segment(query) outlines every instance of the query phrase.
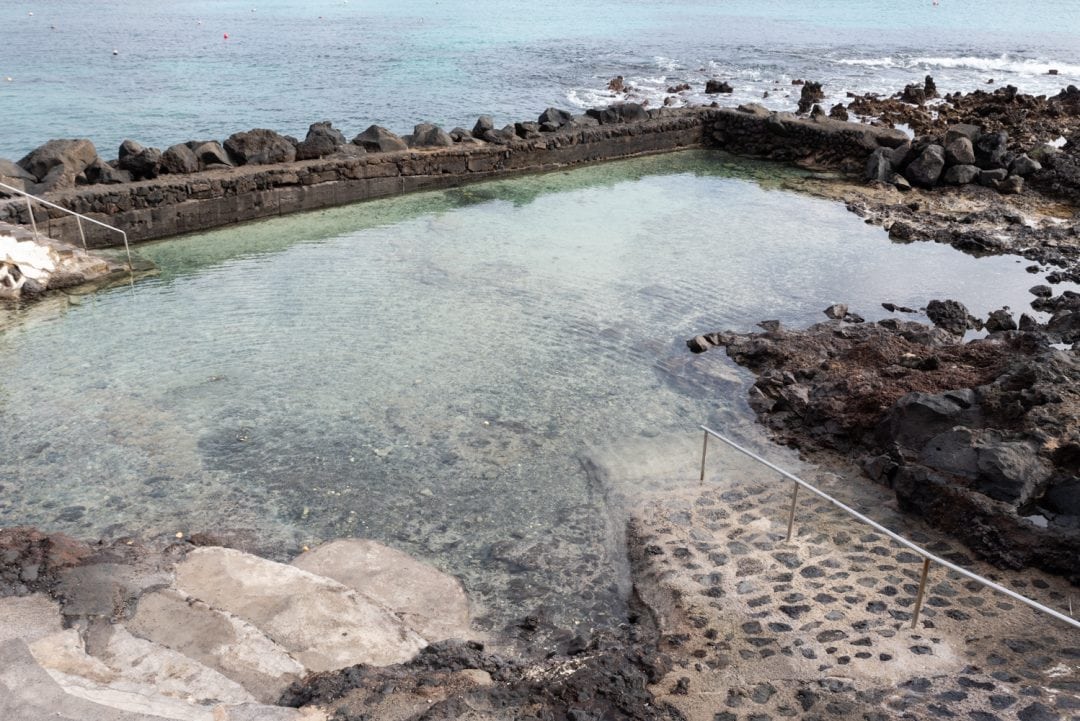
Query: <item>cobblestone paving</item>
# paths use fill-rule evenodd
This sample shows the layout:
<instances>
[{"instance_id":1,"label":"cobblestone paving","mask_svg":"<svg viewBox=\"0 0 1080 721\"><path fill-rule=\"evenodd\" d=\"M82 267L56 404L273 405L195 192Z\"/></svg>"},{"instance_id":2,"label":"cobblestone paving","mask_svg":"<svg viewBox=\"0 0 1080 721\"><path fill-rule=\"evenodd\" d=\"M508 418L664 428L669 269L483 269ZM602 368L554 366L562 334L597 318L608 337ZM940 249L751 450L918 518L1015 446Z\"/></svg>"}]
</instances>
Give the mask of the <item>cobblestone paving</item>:
<instances>
[{"instance_id":1,"label":"cobblestone paving","mask_svg":"<svg viewBox=\"0 0 1080 721\"><path fill-rule=\"evenodd\" d=\"M792 485L781 480L729 481L716 477L699 489L670 490L647 502L630 527L638 592L658 617L664 648L677 664L653 689L694 721L767 721L780 718L881 720L891 718L1043 721L1080 719L1080 631L933 564L918 628L910 628L923 558L805 492L800 494L795 538L784 541ZM859 506L932 551L1055 608L1066 609L1071 588L1058 579L1035 572L1003 572L970 559L960 547L890 510L888 493L859 478Z\"/></svg>"}]
</instances>

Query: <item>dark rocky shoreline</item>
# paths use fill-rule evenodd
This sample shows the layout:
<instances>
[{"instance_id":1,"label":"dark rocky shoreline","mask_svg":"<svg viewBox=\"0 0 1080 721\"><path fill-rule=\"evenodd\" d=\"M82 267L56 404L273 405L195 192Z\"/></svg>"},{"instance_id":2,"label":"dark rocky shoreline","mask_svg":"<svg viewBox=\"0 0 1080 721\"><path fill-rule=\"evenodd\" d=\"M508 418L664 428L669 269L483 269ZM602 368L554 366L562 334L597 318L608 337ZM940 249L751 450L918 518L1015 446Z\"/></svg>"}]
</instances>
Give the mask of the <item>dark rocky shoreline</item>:
<instances>
[{"instance_id":1,"label":"dark rocky shoreline","mask_svg":"<svg viewBox=\"0 0 1080 721\"><path fill-rule=\"evenodd\" d=\"M834 319L800 331L765 322L764 333L716 333L696 337L687 343L695 353L722 346L733 360L759 376L750 392L750 405L780 441L811 454L831 454L859 466L868 477L893 489L902 507L950 533L995 564L1016 569L1033 565L1080 582L1080 421L1080 367L1075 350L1080 339L1080 298L1071 292L1052 298L1044 285L1032 306L1056 311L1045 325L1023 314L1018 322L1006 311L995 311L985 322L974 318L956 301L931 301L925 310L934 326L895 318L867 324L843 307L827 311ZM987 337L963 343L964 332L977 325L991 331Z\"/></svg>"}]
</instances>

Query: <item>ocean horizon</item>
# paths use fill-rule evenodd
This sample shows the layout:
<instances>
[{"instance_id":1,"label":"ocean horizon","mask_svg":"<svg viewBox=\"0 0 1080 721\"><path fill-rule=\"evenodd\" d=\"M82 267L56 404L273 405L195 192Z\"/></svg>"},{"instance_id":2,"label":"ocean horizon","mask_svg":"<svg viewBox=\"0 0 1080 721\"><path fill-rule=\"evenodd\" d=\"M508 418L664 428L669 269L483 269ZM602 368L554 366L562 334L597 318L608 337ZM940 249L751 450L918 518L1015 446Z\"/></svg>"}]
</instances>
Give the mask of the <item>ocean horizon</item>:
<instances>
[{"instance_id":1,"label":"ocean horizon","mask_svg":"<svg viewBox=\"0 0 1080 721\"><path fill-rule=\"evenodd\" d=\"M931 74L942 93L1014 85L1024 92L1049 95L1080 81L1080 14L1066 1L920 0L887 3L864 0L733 2L602 0L587 3L537 6L515 0L458 5L438 0L277 0L166 2L14 0L3 7L4 42L0 48L0 104L5 117L0 156L17 159L51 138L87 137L107 159L126 137L159 148L193 139L223 139L234 132L262 126L302 138L310 123L329 119L350 138L374 122L404 134L419 122L471 127L478 114L492 114L498 124L533 118L548 105L578 111L626 99L661 106L671 86L688 83L692 90L675 95L677 104L760 102L773 109L794 110L798 96L797 78L823 82L829 105L846 100L847 93L892 93ZM731 95L706 96L703 84L710 78L726 80L735 88ZM608 91L608 80L620 74L634 90L626 96Z\"/></svg>"}]
</instances>

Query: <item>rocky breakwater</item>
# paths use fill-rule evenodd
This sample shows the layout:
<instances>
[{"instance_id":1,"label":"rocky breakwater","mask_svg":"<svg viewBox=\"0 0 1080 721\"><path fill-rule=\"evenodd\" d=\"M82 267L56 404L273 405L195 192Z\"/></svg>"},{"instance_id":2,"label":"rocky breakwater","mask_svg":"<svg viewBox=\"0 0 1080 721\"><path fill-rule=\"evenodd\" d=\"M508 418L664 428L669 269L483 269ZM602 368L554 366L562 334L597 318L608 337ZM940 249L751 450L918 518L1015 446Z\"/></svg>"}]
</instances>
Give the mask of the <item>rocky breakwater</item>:
<instances>
[{"instance_id":1,"label":"rocky breakwater","mask_svg":"<svg viewBox=\"0 0 1080 721\"><path fill-rule=\"evenodd\" d=\"M870 158L867 167L867 178L904 186L908 183L923 187L977 183L1011 193L1021 192L1026 184L1048 195L1076 203L1080 198L1080 178L1077 143L1070 141L1080 129L1080 89L1070 85L1051 97L1026 95L1010 85L991 92L952 93L930 103L938 94L929 76L925 88L910 86L889 99L871 95L855 97L844 110L883 126L907 125L918 137L902 155ZM916 165L910 174L906 169L931 146L939 146Z\"/></svg>"},{"instance_id":2,"label":"rocky breakwater","mask_svg":"<svg viewBox=\"0 0 1080 721\"><path fill-rule=\"evenodd\" d=\"M160 150L129 140L120 146L116 160L103 160L88 140L53 140L14 163L0 162L0 180L33 193L47 193L50 200L75 211L104 219L124 229L132 241L154 239L269 216L427 189L444 188L513 174L548 171L581 164L689 148L710 147L814 167L847 170L860 170L869 151L901 145L905 136L898 131L828 118L816 106L808 118L769 112L758 106L652 109L627 101L577 115L551 107L535 119L497 127L492 118L482 115L472 129L454 128L448 132L426 122L415 126L412 133L400 136L383 127L372 125L350 141L328 121L313 124L302 141L263 128L234 134L223 141L193 140ZM52 236L69 242L76 238L75 222L58 212L34 211L37 222ZM31 219L24 204L0 201L0 220L27 225ZM93 248L116 242L106 232L90 227L87 240Z\"/></svg>"},{"instance_id":3,"label":"rocky breakwater","mask_svg":"<svg viewBox=\"0 0 1080 721\"><path fill-rule=\"evenodd\" d=\"M971 124L958 124L949 127L942 136L923 136L913 141L907 141L895 147L875 149L866 161L865 175L867 180L892 184L902 190L909 190L912 186L931 188L941 185L964 185L975 183L992 188L1003 194L1017 194L1023 191L1025 178L1042 169L1042 164L1026 153L1009 151L1009 136L1005 130L990 132ZM1040 148L1035 154L1041 157L1052 151Z\"/></svg>"},{"instance_id":4,"label":"rocky breakwater","mask_svg":"<svg viewBox=\"0 0 1080 721\"><path fill-rule=\"evenodd\" d=\"M535 120L497 127L491 118L483 115L472 129L455 128L448 132L429 123L416 124L412 133L400 136L375 124L350 140L329 122L314 123L302 141L263 128L237 133L222 141L196 139L161 150L125 140L115 160L104 161L88 140L51 141L15 163L0 162L0 181L34 193L45 193L53 201L71 210L103 219L126 230L131 241L155 239L273 215L325 207L419 190L443 188L514 174L549 171L579 164L703 146L703 120L699 109L647 109L635 103L622 103L576 115L551 107ZM35 210L36 221L50 236L70 242L78 238L74 222L57 211ZM0 221L27 225L31 220L24 204L0 201ZM92 248L116 243L107 233L92 227L86 234Z\"/></svg>"},{"instance_id":5,"label":"rocky breakwater","mask_svg":"<svg viewBox=\"0 0 1080 721\"><path fill-rule=\"evenodd\" d=\"M750 406L779 439L804 451L855 462L870 478L892 488L903 509L919 515L957 537L992 562L1009 568L1040 567L1080 583L1080 356L1080 298L1071 293L1053 298L1048 287L1037 287L1036 307L1054 313L1045 325L1024 314L1015 321L1007 311L995 311L985 322L974 319L955 301L930 301L925 310L933 326L892 318L869 324L842 306L829 309L831 320L797 332L770 321L762 334L713 333L687 341L694 353L722 345L733 360L753 370L759 376L750 391ZM965 343L962 335L974 325L985 325L990 335Z\"/></svg>"}]
</instances>

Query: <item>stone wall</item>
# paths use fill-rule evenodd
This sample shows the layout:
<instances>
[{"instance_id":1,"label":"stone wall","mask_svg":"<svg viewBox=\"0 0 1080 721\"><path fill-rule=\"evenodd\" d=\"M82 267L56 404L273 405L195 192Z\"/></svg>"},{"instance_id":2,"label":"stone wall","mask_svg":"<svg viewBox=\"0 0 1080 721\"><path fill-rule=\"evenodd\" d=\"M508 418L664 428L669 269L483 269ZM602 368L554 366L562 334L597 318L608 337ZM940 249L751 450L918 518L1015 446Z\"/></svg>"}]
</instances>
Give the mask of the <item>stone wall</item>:
<instances>
[{"instance_id":1,"label":"stone wall","mask_svg":"<svg viewBox=\"0 0 1080 721\"><path fill-rule=\"evenodd\" d=\"M577 165L691 148L715 147L739 154L861 172L871 151L880 146L894 147L904 141L903 133L818 117L804 120L788 113L772 113L756 105L738 109L706 108L652 111L641 121L569 126L533 139L516 139L506 143L459 143L447 148L399 151L267 165L252 165L186 174L163 175L152 180L109 185L92 185L48 194L51 201L124 229L131 243L162 238L268 217L418 191L445 188L512 175L552 171ZM80 243L76 219L41 207L34 212L41 231L55 239ZM84 223L89 247L116 246L122 241L116 232ZM29 213L23 201L0 202L0 221L29 224Z\"/></svg>"},{"instance_id":2,"label":"stone wall","mask_svg":"<svg viewBox=\"0 0 1080 721\"><path fill-rule=\"evenodd\" d=\"M791 113L771 112L759 105L750 104L737 109L727 108L708 109L705 114L707 144L737 154L862 174L869 154L878 147L898 147L908 139L901 131L858 123L835 120L822 115L799 117Z\"/></svg>"},{"instance_id":3,"label":"stone wall","mask_svg":"<svg viewBox=\"0 0 1080 721\"><path fill-rule=\"evenodd\" d=\"M577 165L703 146L703 121L700 111L665 111L660 116L639 122L574 128L504 145L487 143L446 148L368 154L349 158L330 158L273 165L258 165L180 175L164 175L152 180L116 185L94 185L48 194L51 201L124 229L132 243L214 228L238 222L413 192L451 187L501 177L556 170ZM40 230L53 238L79 243L75 218L41 208L34 211ZM121 242L116 232L84 224L89 247L114 246ZM0 203L0 220L29 224L29 215L24 201Z\"/></svg>"}]
</instances>

